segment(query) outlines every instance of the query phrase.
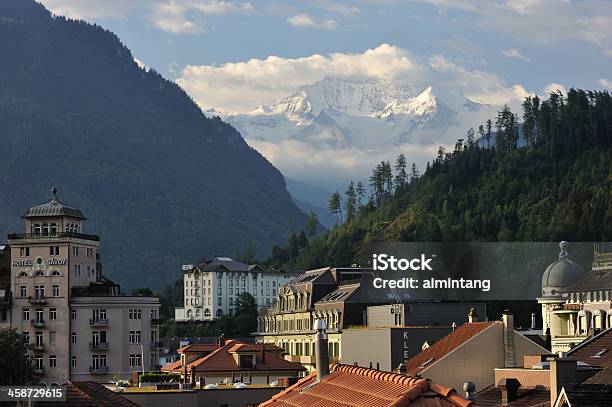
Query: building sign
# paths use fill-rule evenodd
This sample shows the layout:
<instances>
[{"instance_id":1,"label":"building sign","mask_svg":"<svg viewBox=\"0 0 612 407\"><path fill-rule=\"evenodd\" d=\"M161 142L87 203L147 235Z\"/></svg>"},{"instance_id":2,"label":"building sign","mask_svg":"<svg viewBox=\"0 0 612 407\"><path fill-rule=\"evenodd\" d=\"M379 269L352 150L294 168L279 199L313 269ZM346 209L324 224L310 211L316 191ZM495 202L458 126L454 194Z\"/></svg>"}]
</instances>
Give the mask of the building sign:
<instances>
[{"instance_id":1,"label":"building sign","mask_svg":"<svg viewBox=\"0 0 612 407\"><path fill-rule=\"evenodd\" d=\"M67 263L67 259L65 258L61 258L63 259L49 259L48 261L48 265L52 266L53 265L66 265Z\"/></svg>"},{"instance_id":2,"label":"building sign","mask_svg":"<svg viewBox=\"0 0 612 407\"><path fill-rule=\"evenodd\" d=\"M183 271L187 271L193 269L193 265L191 264L185 264L187 265L182 265L182 269Z\"/></svg>"},{"instance_id":3,"label":"building sign","mask_svg":"<svg viewBox=\"0 0 612 407\"><path fill-rule=\"evenodd\" d=\"M22 259L18 260L12 260L12 266L17 267L33 267L33 262L29 259ZM53 259L49 259L46 263L50 266L61 266L67 264L67 258L61 258L57 259L55 258ZM42 266L42 259L38 257L37 264Z\"/></svg>"},{"instance_id":4,"label":"building sign","mask_svg":"<svg viewBox=\"0 0 612 407\"><path fill-rule=\"evenodd\" d=\"M31 260L29 259L26 259L22 260L13 260L12 262L12 266L28 267L33 265Z\"/></svg>"}]
</instances>

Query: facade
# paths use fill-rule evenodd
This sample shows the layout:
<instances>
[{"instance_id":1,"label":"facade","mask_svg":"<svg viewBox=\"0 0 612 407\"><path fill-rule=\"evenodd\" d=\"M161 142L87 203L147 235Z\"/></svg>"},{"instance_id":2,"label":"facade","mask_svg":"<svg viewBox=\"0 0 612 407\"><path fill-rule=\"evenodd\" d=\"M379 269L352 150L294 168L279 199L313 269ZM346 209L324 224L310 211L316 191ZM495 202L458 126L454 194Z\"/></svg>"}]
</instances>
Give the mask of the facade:
<instances>
[{"instance_id":1,"label":"facade","mask_svg":"<svg viewBox=\"0 0 612 407\"><path fill-rule=\"evenodd\" d=\"M250 294L255 298L257 305L261 307L272 304L276 297L278 289L300 274L299 272L279 271L267 271L256 265L248 265L227 257L217 257L194 266L190 265L183 266L184 295L185 302L183 307L175 309L175 321L210 321L225 315L233 315L238 295L245 292Z\"/></svg>"},{"instance_id":2,"label":"facade","mask_svg":"<svg viewBox=\"0 0 612 407\"><path fill-rule=\"evenodd\" d=\"M316 319L322 319L327 323L329 342L329 355L332 363L338 362L341 357L341 340L342 332L346 327L363 325L364 312L369 301L376 301L363 295L361 283L357 282L362 273L369 271L356 268L324 268L308 271L280 289L274 305L261 310L258 320L257 342L274 344L285 349L287 360L300 363L310 370L314 369L315 363L314 359L313 324Z\"/></svg>"},{"instance_id":3,"label":"facade","mask_svg":"<svg viewBox=\"0 0 612 407\"><path fill-rule=\"evenodd\" d=\"M404 367L408 374L427 377L443 385L455 388L462 388L463 384L468 381L474 383L476 392L495 384L495 368L503 368L522 367L525 355L548 355L548 351L514 330L513 317L511 313L505 312L501 321L477 322L469 322L458 328L448 335L436 342L405 362Z\"/></svg>"},{"instance_id":4,"label":"facade","mask_svg":"<svg viewBox=\"0 0 612 407\"><path fill-rule=\"evenodd\" d=\"M183 381L193 384L212 385L240 383L249 384L270 384L277 381L283 377L294 377L301 376L306 369L299 364L288 361L282 357L283 349L272 345L258 344L249 344L234 340L226 340L219 338L218 344L201 344L187 345L179 350L180 360L162 368L164 371L181 373Z\"/></svg>"},{"instance_id":5,"label":"facade","mask_svg":"<svg viewBox=\"0 0 612 407\"><path fill-rule=\"evenodd\" d=\"M64 204L58 199L54 187L52 200L28 209L23 216L25 223L25 233L13 233L8 236L11 255L10 280L11 302L7 318L0 326L16 329L30 345L36 373L41 384L61 383L70 380L89 381L110 381L114 376L129 377L131 370L152 369L158 362L159 302L157 298L124 296L120 294L120 286L102 276L100 257L98 251L100 237L83 233L86 219L80 210Z\"/></svg>"},{"instance_id":6,"label":"facade","mask_svg":"<svg viewBox=\"0 0 612 407\"><path fill-rule=\"evenodd\" d=\"M586 272L576 263L571 259L568 242L561 242L559 260L553 263L545 270L542 280L542 296L537 299L542 308L542 315L544 326L550 329L552 352L566 352L588 338L612 326L612 249L596 245L593 258L592 269Z\"/></svg>"}]
</instances>

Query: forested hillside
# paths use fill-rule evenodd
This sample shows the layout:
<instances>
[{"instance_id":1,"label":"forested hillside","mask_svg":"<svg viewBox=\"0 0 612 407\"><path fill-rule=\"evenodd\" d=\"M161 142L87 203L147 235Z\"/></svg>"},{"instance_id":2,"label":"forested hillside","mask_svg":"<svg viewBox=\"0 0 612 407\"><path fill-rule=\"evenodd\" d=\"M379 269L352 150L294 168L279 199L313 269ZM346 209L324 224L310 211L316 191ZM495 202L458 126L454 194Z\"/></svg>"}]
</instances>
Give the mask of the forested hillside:
<instances>
[{"instance_id":1,"label":"forested hillside","mask_svg":"<svg viewBox=\"0 0 612 407\"><path fill-rule=\"evenodd\" d=\"M85 232L101 235L104 273L128 286L145 285L155 288L181 277L180 264L215 255L230 255L250 249L259 255L267 254L274 243L284 240L289 227L303 228L307 218L292 202L281 174L257 152L249 147L235 129L218 118L207 118L183 90L154 71L139 69L130 52L114 34L95 25L52 16L40 5L30 0L2 0L0 6L0 237L23 228L20 216L27 207L50 200L52 186L58 186L60 200L82 209L90 219Z\"/></svg>"},{"instance_id":2,"label":"forested hillside","mask_svg":"<svg viewBox=\"0 0 612 407\"><path fill-rule=\"evenodd\" d=\"M612 97L608 92L571 90L566 95L552 94L543 102L537 97L526 98L520 116L505 108L494 118L459 138L452 152L440 147L437 157L428 163L422 174L401 155L395 163L382 162L373 171L370 179L351 183L345 192L334 194L330 199L330 211L337 216L338 225L318 238L303 239L291 238L286 246L276 246L268 260L271 265L310 268L330 265L343 266L358 262L360 250L365 243L373 241L436 241L468 240L491 241L612 241Z\"/></svg>"}]
</instances>

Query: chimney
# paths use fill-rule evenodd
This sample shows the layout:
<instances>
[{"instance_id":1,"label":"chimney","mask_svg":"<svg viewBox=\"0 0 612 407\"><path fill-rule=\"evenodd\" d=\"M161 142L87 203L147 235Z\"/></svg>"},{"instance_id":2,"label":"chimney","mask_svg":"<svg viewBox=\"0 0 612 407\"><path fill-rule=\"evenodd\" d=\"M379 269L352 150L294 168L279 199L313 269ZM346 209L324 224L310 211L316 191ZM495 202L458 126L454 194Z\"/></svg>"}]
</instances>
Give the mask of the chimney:
<instances>
[{"instance_id":1,"label":"chimney","mask_svg":"<svg viewBox=\"0 0 612 407\"><path fill-rule=\"evenodd\" d=\"M262 364L265 364L266 362L266 350L265 346L266 346L265 342L263 342L262 347Z\"/></svg>"},{"instance_id":2,"label":"chimney","mask_svg":"<svg viewBox=\"0 0 612 407\"><path fill-rule=\"evenodd\" d=\"M468 315L468 322L471 323L478 322L478 315L475 308L472 307L469 312Z\"/></svg>"},{"instance_id":3,"label":"chimney","mask_svg":"<svg viewBox=\"0 0 612 407\"><path fill-rule=\"evenodd\" d=\"M329 375L328 339L326 331L327 326L324 319L319 318L315 320L313 329L316 331L314 340L315 342L315 356L317 376L317 381L321 381L325 377Z\"/></svg>"},{"instance_id":4,"label":"chimney","mask_svg":"<svg viewBox=\"0 0 612 407\"><path fill-rule=\"evenodd\" d=\"M473 382L465 382L463 385L463 389L465 393L465 398L468 400L473 400L475 399L474 394L475 394L476 386Z\"/></svg>"},{"instance_id":5,"label":"chimney","mask_svg":"<svg viewBox=\"0 0 612 407\"><path fill-rule=\"evenodd\" d=\"M558 357L554 357L550 359L550 395L551 405L554 405L557 399L562 387L568 384L576 383L578 382L577 375L577 363L576 359L567 358L562 352Z\"/></svg>"},{"instance_id":6,"label":"chimney","mask_svg":"<svg viewBox=\"0 0 612 407\"><path fill-rule=\"evenodd\" d=\"M548 351L551 351L552 349L552 340L550 327L547 327L545 333L545 341L546 345L545 346Z\"/></svg>"},{"instance_id":7,"label":"chimney","mask_svg":"<svg viewBox=\"0 0 612 407\"><path fill-rule=\"evenodd\" d=\"M504 310L502 317L503 329L504 351L504 367L509 368L514 366L514 357L515 353L514 340L514 333L513 314L508 310Z\"/></svg>"},{"instance_id":8,"label":"chimney","mask_svg":"<svg viewBox=\"0 0 612 407\"><path fill-rule=\"evenodd\" d=\"M222 334L218 337L217 342L217 344L219 348L223 347L225 344L224 334Z\"/></svg>"},{"instance_id":9,"label":"chimney","mask_svg":"<svg viewBox=\"0 0 612 407\"><path fill-rule=\"evenodd\" d=\"M536 313L532 313L531 316L531 329L534 330L536 329Z\"/></svg>"},{"instance_id":10,"label":"chimney","mask_svg":"<svg viewBox=\"0 0 612 407\"><path fill-rule=\"evenodd\" d=\"M520 382L515 378L504 378L498 382L497 386L501 391L501 405L506 405L514 401L518 398L518 390L521 386Z\"/></svg>"}]
</instances>

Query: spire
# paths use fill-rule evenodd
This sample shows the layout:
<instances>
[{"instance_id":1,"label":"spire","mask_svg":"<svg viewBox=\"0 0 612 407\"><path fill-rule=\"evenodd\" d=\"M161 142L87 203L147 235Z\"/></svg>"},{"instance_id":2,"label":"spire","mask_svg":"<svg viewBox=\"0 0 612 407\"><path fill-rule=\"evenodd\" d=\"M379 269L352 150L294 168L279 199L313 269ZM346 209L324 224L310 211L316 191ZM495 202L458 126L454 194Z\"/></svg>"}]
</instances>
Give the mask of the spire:
<instances>
[{"instance_id":1,"label":"spire","mask_svg":"<svg viewBox=\"0 0 612 407\"><path fill-rule=\"evenodd\" d=\"M57 197L56 197L58 189L57 191L57 189L54 185L52 188L53 200L57 200Z\"/></svg>"},{"instance_id":2,"label":"spire","mask_svg":"<svg viewBox=\"0 0 612 407\"><path fill-rule=\"evenodd\" d=\"M565 260L568 258L568 254L567 249L569 245L570 244L566 241L561 241L559 244L560 250L561 250L559 254L559 260Z\"/></svg>"}]
</instances>

